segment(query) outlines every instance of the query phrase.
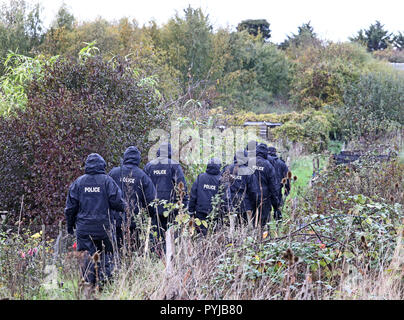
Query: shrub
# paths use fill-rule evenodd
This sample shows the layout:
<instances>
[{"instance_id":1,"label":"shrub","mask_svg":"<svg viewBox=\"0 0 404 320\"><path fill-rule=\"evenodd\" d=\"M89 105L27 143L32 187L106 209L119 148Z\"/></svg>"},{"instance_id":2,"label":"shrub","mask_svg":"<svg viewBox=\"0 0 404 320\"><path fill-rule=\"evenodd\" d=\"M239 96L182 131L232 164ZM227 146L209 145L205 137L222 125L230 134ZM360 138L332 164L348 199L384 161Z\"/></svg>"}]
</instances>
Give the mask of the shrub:
<instances>
[{"instance_id":1,"label":"shrub","mask_svg":"<svg viewBox=\"0 0 404 320\"><path fill-rule=\"evenodd\" d=\"M226 37L221 33L215 36L225 38L218 45L215 62L221 66L220 71L218 70L219 66L213 65L214 70L217 70L214 74L217 80L215 87L217 94L215 101L217 105L224 105L226 109L245 110L253 110L261 109L270 104L278 97L284 97L288 94L292 70L292 66L290 62L282 51L277 49L274 45L262 42L260 36L254 37L248 34L246 30ZM226 51L222 51L224 46L226 46Z\"/></svg>"},{"instance_id":2,"label":"shrub","mask_svg":"<svg viewBox=\"0 0 404 320\"><path fill-rule=\"evenodd\" d=\"M305 134L304 127L300 124L297 123L293 121L290 121L278 128L276 128L276 135L281 137L285 137L292 142L298 142L303 140L305 136Z\"/></svg>"},{"instance_id":3,"label":"shrub","mask_svg":"<svg viewBox=\"0 0 404 320\"><path fill-rule=\"evenodd\" d=\"M388 49L375 51L373 53L374 57L375 57L381 60L386 60L392 63L404 63L404 50L395 50L391 48L386 48Z\"/></svg>"},{"instance_id":4,"label":"shrub","mask_svg":"<svg viewBox=\"0 0 404 320\"><path fill-rule=\"evenodd\" d=\"M375 162L371 155L374 153L370 151L363 156L360 163L355 162L347 166L343 165L336 166L331 163L328 168L317 178L313 182L313 186L308 197L313 200L311 204L316 209L315 213L319 214L323 214L340 210L346 212L352 209L352 202L346 202L347 198L354 195L361 195L368 198L373 201L392 206L396 204L404 205L403 180L403 164L396 159L386 162Z\"/></svg>"},{"instance_id":5,"label":"shrub","mask_svg":"<svg viewBox=\"0 0 404 320\"><path fill-rule=\"evenodd\" d=\"M128 145L134 144L144 151L149 144L146 133L150 128L164 124L165 114L157 107L158 101L153 88L147 82L135 77L129 62L118 58L109 63L104 61L99 57L91 57L84 60L68 59L61 59L45 68L42 79L34 79L28 89L28 101L25 111L19 110L16 117L0 118L1 141L0 158L2 176L0 202L7 209L15 209L20 195L25 194L24 204L25 214L34 219L38 224L42 223L55 226L56 222L62 218L66 193L70 183L82 173L84 160L89 153L94 152L100 153L109 164L118 164L120 156Z\"/></svg>"},{"instance_id":6,"label":"shrub","mask_svg":"<svg viewBox=\"0 0 404 320\"><path fill-rule=\"evenodd\" d=\"M328 104L337 104L343 102L343 95L346 85L357 81L362 73L383 68L383 63L377 61L362 47L356 44L338 43L333 43L323 46L315 46L307 47L295 61L296 66L291 86L291 97L293 102L302 109L309 107L317 109Z\"/></svg>"},{"instance_id":7,"label":"shrub","mask_svg":"<svg viewBox=\"0 0 404 320\"><path fill-rule=\"evenodd\" d=\"M220 118L220 121L222 121L228 125L237 126L243 126L246 121L271 121L276 122L280 121L280 116L272 113L268 114L257 114L251 111L247 112L239 112L232 114L230 114L224 111L220 106L219 108L213 109L209 112L212 116Z\"/></svg>"},{"instance_id":8,"label":"shrub","mask_svg":"<svg viewBox=\"0 0 404 320\"><path fill-rule=\"evenodd\" d=\"M400 130L404 122L404 114L402 110L404 103L404 77L397 72L392 73L371 73L361 76L358 82L347 85L343 99L343 103L341 107L335 108L336 118L339 119L337 128L340 135L346 140L360 137L372 140L393 130Z\"/></svg>"},{"instance_id":9,"label":"shrub","mask_svg":"<svg viewBox=\"0 0 404 320\"><path fill-rule=\"evenodd\" d=\"M295 142L303 143L306 152L319 152L327 149L330 135L333 129L334 118L332 113L328 112L311 109L306 110L300 113L293 112L282 114L256 114L252 112L240 112L233 115L224 113L222 109L218 108L211 111L211 114L220 117L221 120L228 125L241 126L247 121L257 121L280 122L282 125L271 130L274 138L283 141L284 147L288 148L288 142L297 143Z\"/></svg>"},{"instance_id":10,"label":"shrub","mask_svg":"<svg viewBox=\"0 0 404 320\"><path fill-rule=\"evenodd\" d=\"M320 152L327 149L330 133L332 129L330 119L331 116L328 114L310 109L311 110L306 110L298 117L287 121L287 116L284 118L287 122L283 125L274 129L274 134L277 139L284 139L285 137L293 142L302 142L307 152Z\"/></svg>"}]
</instances>

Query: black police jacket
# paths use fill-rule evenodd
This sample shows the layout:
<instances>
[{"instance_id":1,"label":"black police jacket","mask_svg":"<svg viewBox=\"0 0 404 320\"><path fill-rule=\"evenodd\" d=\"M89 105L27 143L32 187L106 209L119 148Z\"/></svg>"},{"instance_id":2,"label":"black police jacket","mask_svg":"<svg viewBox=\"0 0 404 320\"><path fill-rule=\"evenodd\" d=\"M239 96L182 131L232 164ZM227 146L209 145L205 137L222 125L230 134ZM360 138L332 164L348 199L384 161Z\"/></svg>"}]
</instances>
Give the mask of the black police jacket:
<instances>
[{"instance_id":1,"label":"black police jacket","mask_svg":"<svg viewBox=\"0 0 404 320\"><path fill-rule=\"evenodd\" d=\"M156 188L157 198L161 200L167 200L168 202L175 203L178 199L177 191L178 192L179 183L182 182L184 195L183 198L183 203L186 208L188 204L188 197L187 186L184 174L180 164L176 161L171 159L171 145L168 143L168 152L164 153L160 148L157 152L157 158L149 162L144 168L145 173L148 175ZM159 210L160 215L163 210Z\"/></svg>"},{"instance_id":2,"label":"black police jacket","mask_svg":"<svg viewBox=\"0 0 404 320\"><path fill-rule=\"evenodd\" d=\"M114 167L109 173L109 174L122 190L124 199L128 204L129 213L132 215L137 215L141 209L147 209L149 215L153 216L155 213L154 207L150 204L155 200L156 194L156 190L149 176L141 169L138 166L140 162L140 152L136 147L132 146L127 148L124 154L123 164L118 167ZM122 215L118 214L117 217L117 224L120 224ZM134 222L132 218L131 226L134 227ZM122 217L126 219L126 214Z\"/></svg>"},{"instance_id":3,"label":"black police jacket","mask_svg":"<svg viewBox=\"0 0 404 320\"><path fill-rule=\"evenodd\" d=\"M106 174L105 170L106 164L104 160L100 155L93 153L88 156L85 165L85 174L81 176L72 183L69 189L66 202L65 215L69 232L76 227L77 235L86 236L90 236L94 239L103 239L109 236L109 232L113 219L112 210L125 211L125 203L120 189L113 179Z\"/></svg>"},{"instance_id":4,"label":"black police jacket","mask_svg":"<svg viewBox=\"0 0 404 320\"><path fill-rule=\"evenodd\" d=\"M266 202L270 202L276 209L279 204L278 196L277 183L277 178L275 170L273 166L267 158L268 154L268 147L264 144L258 144L256 151L256 158L249 158L249 167L254 170L255 178L254 185L254 190L257 190L257 198L255 202L255 207L257 207L262 203Z\"/></svg>"},{"instance_id":5,"label":"black police jacket","mask_svg":"<svg viewBox=\"0 0 404 320\"><path fill-rule=\"evenodd\" d=\"M199 175L198 176L191 189L190 199L188 208L190 212L204 213L207 216L212 210L212 200L216 195L219 191L220 186L222 186L222 191L223 193L221 198L222 202L219 211L224 212L222 211L228 210L229 204L229 191L226 187L226 185L221 182L220 166L219 164L209 163L207 166L206 172Z\"/></svg>"}]
</instances>

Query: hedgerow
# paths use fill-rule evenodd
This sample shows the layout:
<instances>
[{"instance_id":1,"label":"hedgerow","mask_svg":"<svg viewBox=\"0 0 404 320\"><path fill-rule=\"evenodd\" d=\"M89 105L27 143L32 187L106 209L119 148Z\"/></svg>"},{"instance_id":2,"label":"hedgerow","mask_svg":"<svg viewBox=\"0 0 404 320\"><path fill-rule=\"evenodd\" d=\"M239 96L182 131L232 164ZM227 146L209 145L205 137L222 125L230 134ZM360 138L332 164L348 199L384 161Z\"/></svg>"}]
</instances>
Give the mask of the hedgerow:
<instances>
[{"instance_id":1,"label":"hedgerow","mask_svg":"<svg viewBox=\"0 0 404 320\"><path fill-rule=\"evenodd\" d=\"M137 78L132 70L130 62L122 58L117 58L109 62L102 61L101 57L96 56L84 59L68 58L61 58L52 64L44 67L42 76L34 78L27 89L27 103L25 109L16 110L16 115L12 117L0 118L0 137L1 143L0 154L1 190L0 199L1 207L15 213L19 208L23 194L24 216L29 216L33 225L43 224L56 226L58 220L62 219L66 191L73 180L83 173L84 160L89 153L96 152L102 155L110 166L119 164L120 157L127 146L134 144L144 151L148 145L147 132L152 128L164 125L165 111L158 108L159 100L154 88L146 81ZM12 214L14 220L18 215Z\"/></svg>"}]
</instances>

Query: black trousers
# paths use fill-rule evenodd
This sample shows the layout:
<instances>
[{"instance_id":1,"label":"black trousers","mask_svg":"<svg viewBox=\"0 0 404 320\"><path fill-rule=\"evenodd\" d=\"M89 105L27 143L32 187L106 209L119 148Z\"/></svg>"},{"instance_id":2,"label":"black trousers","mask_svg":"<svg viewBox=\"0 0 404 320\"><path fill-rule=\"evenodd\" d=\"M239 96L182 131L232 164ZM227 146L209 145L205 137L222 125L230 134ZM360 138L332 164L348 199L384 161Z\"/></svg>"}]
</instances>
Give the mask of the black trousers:
<instances>
[{"instance_id":1,"label":"black trousers","mask_svg":"<svg viewBox=\"0 0 404 320\"><path fill-rule=\"evenodd\" d=\"M248 224L249 220L249 219L247 211L241 211L243 212L239 213L237 217L238 217L238 222L241 224ZM251 218L252 216L253 210L250 210L251 214Z\"/></svg>"},{"instance_id":2,"label":"black trousers","mask_svg":"<svg viewBox=\"0 0 404 320\"><path fill-rule=\"evenodd\" d=\"M84 279L88 282L95 284L97 281L102 283L108 279L112 276L113 264L113 247L111 241L107 238L98 238L94 239L87 235L77 235L77 251L87 251L88 254L85 260L81 266L81 273ZM98 261L94 261L94 255L98 250L99 254Z\"/></svg>"},{"instance_id":3,"label":"black trousers","mask_svg":"<svg viewBox=\"0 0 404 320\"><path fill-rule=\"evenodd\" d=\"M127 245L131 245L136 248L139 248L140 244L139 230L134 224L130 224L129 228L121 224L122 225L117 225L115 230L117 245L118 249L121 249L124 243L124 236L128 234L129 232L129 235L130 239L126 238L125 240L127 244ZM127 242L130 241L130 244Z\"/></svg>"},{"instance_id":4,"label":"black trousers","mask_svg":"<svg viewBox=\"0 0 404 320\"><path fill-rule=\"evenodd\" d=\"M204 236L206 236L208 231L206 227L201 223L199 226L196 226L196 229L198 233ZM209 214L202 212L196 212L195 217L196 218L197 218L202 222L207 220L207 215Z\"/></svg>"},{"instance_id":5,"label":"black trousers","mask_svg":"<svg viewBox=\"0 0 404 320\"><path fill-rule=\"evenodd\" d=\"M267 200L262 202L263 203L259 205L254 208L252 218L253 216L253 223L255 224L256 216L258 213L258 218L261 223L261 226L263 226L270 222L271 218L271 212L272 204L270 200Z\"/></svg>"},{"instance_id":6,"label":"black trousers","mask_svg":"<svg viewBox=\"0 0 404 320\"><path fill-rule=\"evenodd\" d=\"M163 214L155 214L152 218L152 227L150 237L150 241L152 245L151 248L152 251L161 250L165 251L165 233L168 229L170 223L174 221L177 214L178 214L178 210L175 210L169 213L168 217L164 217ZM157 211L161 213L164 212L160 206Z\"/></svg>"},{"instance_id":7,"label":"black trousers","mask_svg":"<svg viewBox=\"0 0 404 320\"><path fill-rule=\"evenodd\" d=\"M275 220L279 220L282 219L282 215L280 207L281 208L283 204L282 188L281 187L278 191L277 195L278 203L279 205L276 207L272 205L273 211L273 216Z\"/></svg>"}]
</instances>

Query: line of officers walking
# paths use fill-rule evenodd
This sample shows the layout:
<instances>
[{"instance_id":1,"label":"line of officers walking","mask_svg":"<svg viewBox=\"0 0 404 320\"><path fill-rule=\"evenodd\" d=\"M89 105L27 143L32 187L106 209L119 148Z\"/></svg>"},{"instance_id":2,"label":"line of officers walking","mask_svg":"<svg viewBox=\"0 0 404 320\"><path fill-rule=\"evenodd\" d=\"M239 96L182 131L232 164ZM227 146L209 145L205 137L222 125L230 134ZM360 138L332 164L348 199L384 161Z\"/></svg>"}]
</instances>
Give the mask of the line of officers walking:
<instances>
[{"instance_id":1,"label":"line of officers walking","mask_svg":"<svg viewBox=\"0 0 404 320\"><path fill-rule=\"evenodd\" d=\"M172 152L170 143L162 143L156 154L156 158L148 163L143 170L139 167L142 155L136 146L129 146L124 153L121 165L113 168L107 175L105 160L98 153L93 153L88 156L85 163L85 173L73 182L68 190L65 211L68 233L73 235L76 230L77 251L88 251L88 258L82 270L87 270L84 276L86 281L95 284L96 280L93 261L89 258L97 252L101 252L101 269L96 278L100 281L104 281L111 276L113 265L112 261L113 247L112 241L116 241L119 249L122 245L126 225L131 235L136 239L138 227L135 218L141 210L146 210L151 217L153 234L158 236L150 236L153 250L164 247L164 236L165 232L178 213L178 209L172 210L167 216L167 207L164 203L178 203L179 200L192 216L202 221L211 218L212 209L216 207L217 214L214 218L219 224L229 212L236 213L240 221L251 222L256 220L262 227L271 220L271 211L275 220L282 219L281 208L285 197L289 194L291 174L283 160L277 157L276 149L255 141L250 141L245 150L238 150L234 157L234 163L223 166L218 158L211 158L207 164L206 172L199 174L188 195L186 179L180 164L171 157ZM196 228L202 236L207 234L206 223L202 223ZM111 234L116 238L111 240Z\"/></svg>"}]
</instances>

